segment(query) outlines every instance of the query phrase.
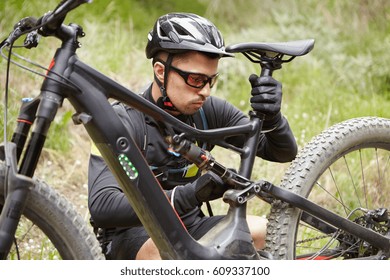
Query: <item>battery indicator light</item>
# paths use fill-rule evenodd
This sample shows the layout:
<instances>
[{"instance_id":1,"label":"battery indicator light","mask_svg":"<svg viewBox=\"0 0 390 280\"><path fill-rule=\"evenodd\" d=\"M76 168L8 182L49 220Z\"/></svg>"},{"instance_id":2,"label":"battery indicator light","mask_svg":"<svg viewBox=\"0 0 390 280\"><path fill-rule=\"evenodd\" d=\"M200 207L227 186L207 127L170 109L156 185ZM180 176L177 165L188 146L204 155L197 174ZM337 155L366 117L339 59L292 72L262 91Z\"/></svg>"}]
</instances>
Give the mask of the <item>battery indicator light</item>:
<instances>
[{"instance_id":1,"label":"battery indicator light","mask_svg":"<svg viewBox=\"0 0 390 280\"><path fill-rule=\"evenodd\" d=\"M127 156L123 154L120 154L118 158L121 165L122 165L123 169L126 173L127 176L132 180L136 179L137 178L139 173Z\"/></svg>"}]
</instances>

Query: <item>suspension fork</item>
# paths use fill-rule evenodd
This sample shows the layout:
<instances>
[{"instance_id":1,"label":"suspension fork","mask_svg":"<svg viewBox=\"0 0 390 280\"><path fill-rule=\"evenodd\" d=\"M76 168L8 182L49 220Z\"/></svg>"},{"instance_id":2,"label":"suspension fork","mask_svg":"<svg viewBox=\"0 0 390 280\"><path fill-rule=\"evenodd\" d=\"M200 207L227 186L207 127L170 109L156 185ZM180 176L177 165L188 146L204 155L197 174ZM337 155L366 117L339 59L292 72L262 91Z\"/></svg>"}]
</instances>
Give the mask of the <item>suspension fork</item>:
<instances>
[{"instance_id":1,"label":"suspension fork","mask_svg":"<svg viewBox=\"0 0 390 280\"><path fill-rule=\"evenodd\" d=\"M83 35L82 28L76 25L66 26L62 25L58 31L57 37L63 41L62 46L57 51L50 65L47 77L42 84L39 102L36 112L34 127L20 167L20 173L27 176L32 177L34 173L42 150L46 139L47 133L53 120L57 113L59 107L61 107L65 96L77 92L75 88L67 85L62 78L64 73L71 70L70 61L79 45L77 38ZM35 109L35 105L31 105L31 112Z\"/></svg>"},{"instance_id":2,"label":"suspension fork","mask_svg":"<svg viewBox=\"0 0 390 280\"><path fill-rule=\"evenodd\" d=\"M20 167L19 173L25 175L29 177L33 176L47 136L48 131L53 120L58 110L62 103L63 98L56 94L52 92L46 91L41 91L41 97L37 111L33 130L27 146L26 151L23 157Z\"/></svg>"},{"instance_id":3,"label":"suspension fork","mask_svg":"<svg viewBox=\"0 0 390 280\"><path fill-rule=\"evenodd\" d=\"M24 149L26 141L30 131L31 126L34 122L36 113L40 100L39 98L31 99L25 98L22 99L22 103L19 114L17 119L17 123L16 127L12 136L11 142L15 143L16 147L16 158L18 162Z\"/></svg>"},{"instance_id":4,"label":"suspension fork","mask_svg":"<svg viewBox=\"0 0 390 280\"><path fill-rule=\"evenodd\" d=\"M34 99L22 99L22 103L17 121L16 127L12 136L11 143L3 143L1 150L1 158L5 163L3 188L4 186L4 204L1 210L0 223L0 259L6 259L10 250L18 224L24 208L25 202L28 197L29 191L34 184L31 178L18 174L17 166L25 145L31 126L35 120L35 116L39 103L39 98Z\"/></svg>"},{"instance_id":5,"label":"suspension fork","mask_svg":"<svg viewBox=\"0 0 390 280\"><path fill-rule=\"evenodd\" d=\"M34 184L33 180L29 177L19 174L17 165L23 151L31 126L35 119L35 115L40 101L37 97L36 99L23 99L18 118L17 119L17 124L10 143L4 143L1 152L1 160L5 160L4 177L4 204L1 212L0 221L0 259L6 259L11 248L19 221L24 209L30 190Z\"/></svg>"},{"instance_id":6,"label":"suspension fork","mask_svg":"<svg viewBox=\"0 0 390 280\"><path fill-rule=\"evenodd\" d=\"M1 159L5 160L6 166L2 171L4 171L4 178L3 187L5 188L4 193L4 204L1 210L0 221L0 259L6 259L11 248L19 221L24 209L26 201L28 197L29 191L34 185L34 181L29 177L18 174L17 168L16 149L16 145L10 142L1 147Z\"/></svg>"},{"instance_id":7,"label":"suspension fork","mask_svg":"<svg viewBox=\"0 0 390 280\"><path fill-rule=\"evenodd\" d=\"M56 116L58 109L62 104L65 96L71 92L69 87L62 82L61 74L65 72L69 65L69 59L74 55L75 51L78 46L78 42L74 39L78 34L78 26L68 29L65 27L58 33L63 42L62 48L58 49L52 62L48 77L43 82L40 95L37 99L27 100L22 105L18 120L17 126L12 138L12 143L5 143L3 156L6 161L4 189L5 189L4 205L0 217L0 259L6 259L12 245L19 221L23 213L31 189L34 185L32 178L36 169L50 126ZM22 155L27 138L32 124L35 124L27 145L24 155ZM17 169L17 164L21 160L19 171Z\"/></svg>"},{"instance_id":8,"label":"suspension fork","mask_svg":"<svg viewBox=\"0 0 390 280\"><path fill-rule=\"evenodd\" d=\"M23 212L31 189L34 185L34 181L31 179L36 168L46 137L49 128L59 107L62 102L62 98L51 92L43 91L40 99L35 99L31 101L27 101L22 104L21 110L16 128L12 138L12 143L5 143L3 156L5 160L6 165L4 177L5 177L4 185L5 191L4 204L0 218L0 259L6 259L8 255L12 245L19 221ZM19 171L17 166L25 145L27 136L35 119L35 125L26 149Z\"/></svg>"}]
</instances>

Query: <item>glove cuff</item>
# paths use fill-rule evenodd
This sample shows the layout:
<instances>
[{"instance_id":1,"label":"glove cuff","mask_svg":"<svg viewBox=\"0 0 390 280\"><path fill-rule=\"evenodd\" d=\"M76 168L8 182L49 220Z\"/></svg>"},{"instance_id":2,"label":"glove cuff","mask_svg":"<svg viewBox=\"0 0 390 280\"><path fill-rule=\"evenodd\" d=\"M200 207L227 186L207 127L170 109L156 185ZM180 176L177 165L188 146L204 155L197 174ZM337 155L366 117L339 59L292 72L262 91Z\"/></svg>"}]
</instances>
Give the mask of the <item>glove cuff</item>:
<instances>
[{"instance_id":1,"label":"glove cuff","mask_svg":"<svg viewBox=\"0 0 390 280\"><path fill-rule=\"evenodd\" d=\"M266 119L264 120L262 130L269 130L278 127L278 125L282 119L282 115L281 112L278 112L276 115L269 119Z\"/></svg>"},{"instance_id":2,"label":"glove cuff","mask_svg":"<svg viewBox=\"0 0 390 280\"><path fill-rule=\"evenodd\" d=\"M184 185L180 185L176 187L170 192L170 198L171 204L179 215L180 216L181 216L192 210L196 207L200 205L200 204L196 197L194 188L190 186Z\"/></svg>"}]
</instances>

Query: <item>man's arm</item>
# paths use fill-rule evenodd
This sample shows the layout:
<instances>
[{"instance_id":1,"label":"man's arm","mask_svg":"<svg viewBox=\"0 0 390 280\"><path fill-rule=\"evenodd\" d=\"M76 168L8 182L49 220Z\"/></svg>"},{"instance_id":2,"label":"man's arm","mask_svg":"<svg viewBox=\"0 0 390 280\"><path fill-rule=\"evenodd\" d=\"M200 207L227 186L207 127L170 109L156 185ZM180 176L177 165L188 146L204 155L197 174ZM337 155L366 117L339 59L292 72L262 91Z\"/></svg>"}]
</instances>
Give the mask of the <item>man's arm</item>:
<instances>
[{"instance_id":1,"label":"man's arm","mask_svg":"<svg viewBox=\"0 0 390 280\"><path fill-rule=\"evenodd\" d=\"M275 123L268 121L266 129L274 129L271 131L260 135L259 144L257 154L260 157L266 160L278 162L287 162L292 160L295 158L297 151L297 146L296 141L286 118L285 119L280 112ZM242 125L248 123L249 119L243 112L225 100L215 97L211 97L205 104L204 109L208 123L210 128L228 127L238 125ZM244 143L244 137L233 137L228 140L228 142L238 147L242 147Z\"/></svg>"},{"instance_id":2,"label":"man's arm","mask_svg":"<svg viewBox=\"0 0 390 280\"><path fill-rule=\"evenodd\" d=\"M291 161L295 158L298 149L296 141L288 122L286 118L281 115L279 121L275 123L271 131L261 134L257 154L260 157L267 160L277 162L287 162Z\"/></svg>"}]
</instances>

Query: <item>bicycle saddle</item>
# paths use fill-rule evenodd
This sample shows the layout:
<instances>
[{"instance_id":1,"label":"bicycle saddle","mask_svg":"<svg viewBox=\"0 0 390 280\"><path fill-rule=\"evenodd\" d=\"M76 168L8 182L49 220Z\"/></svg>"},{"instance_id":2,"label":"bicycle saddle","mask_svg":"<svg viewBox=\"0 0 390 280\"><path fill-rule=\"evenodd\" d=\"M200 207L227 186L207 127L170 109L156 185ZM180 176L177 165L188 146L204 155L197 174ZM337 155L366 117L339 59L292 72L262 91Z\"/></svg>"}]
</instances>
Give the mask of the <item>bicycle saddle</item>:
<instances>
[{"instance_id":1,"label":"bicycle saddle","mask_svg":"<svg viewBox=\"0 0 390 280\"><path fill-rule=\"evenodd\" d=\"M301 56L306 54L313 49L315 40L313 39L309 39L305 40L294 41L284 42L271 43L259 42L253 42L241 43L230 45L226 47L226 51L232 53L255 53L264 56L273 57L278 55Z\"/></svg>"}]
</instances>

